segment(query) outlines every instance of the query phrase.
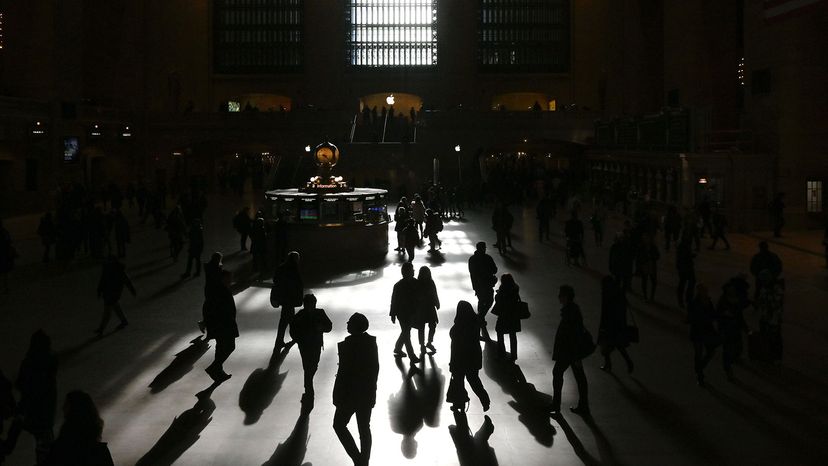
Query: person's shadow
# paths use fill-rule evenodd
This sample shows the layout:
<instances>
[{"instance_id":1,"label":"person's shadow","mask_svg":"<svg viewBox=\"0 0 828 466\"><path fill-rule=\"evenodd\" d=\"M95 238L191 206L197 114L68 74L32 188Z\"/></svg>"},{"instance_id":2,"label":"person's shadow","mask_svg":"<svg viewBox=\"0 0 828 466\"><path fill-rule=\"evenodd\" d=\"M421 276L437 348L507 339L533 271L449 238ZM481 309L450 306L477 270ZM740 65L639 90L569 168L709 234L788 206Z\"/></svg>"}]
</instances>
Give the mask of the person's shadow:
<instances>
[{"instance_id":1,"label":"person's shadow","mask_svg":"<svg viewBox=\"0 0 828 466\"><path fill-rule=\"evenodd\" d=\"M547 408L551 403L551 397L536 390L533 384L528 383L519 366L511 360L500 359L497 354L497 343L489 343L485 345L484 358L484 371L489 378L499 384L505 393L512 396L513 400L508 402L509 406L518 413L518 420L523 423L538 443L546 447L552 447L556 431L551 422Z\"/></svg>"},{"instance_id":2,"label":"person's shadow","mask_svg":"<svg viewBox=\"0 0 828 466\"><path fill-rule=\"evenodd\" d=\"M210 398L218 383L214 383L209 387L196 395L197 401L193 407L185 411L175 418L170 426L162 435L152 448L137 462L135 466L149 466L172 465L194 444L199 440L201 432L212 422L212 415L216 408L215 404Z\"/></svg>"},{"instance_id":3,"label":"person's shadow","mask_svg":"<svg viewBox=\"0 0 828 466\"><path fill-rule=\"evenodd\" d=\"M413 366L407 372L400 358L396 358L395 362L402 376L402 385L398 392L390 396L388 404L389 408L389 418L392 431L402 435L401 450L405 458L411 459L417 456L417 443L415 439L416 433L423 427L424 421L414 377L420 371Z\"/></svg>"},{"instance_id":4,"label":"person's shadow","mask_svg":"<svg viewBox=\"0 0 828 466\"><path fill-rule=\"evenodd\" d=\"M445 377L440 369L435 362L433 356L429 354L427 357L428 365L424 359L422 366L422 373L415 375L420 387L417 392L420 403L422 417L425 424L430 427L438 427L440 423L440 414L443 401L445 381Z\"/></svg>"},{"instance_id":5,"label":"person's shadow","mask_svg":"<svg viewBox=\"0 0 828 466\"><path fill-rule=\"evenodd\" d=\"M307 450L307 446L310 438L309 431L309 419L306 413L302 412L298 418L291 434L282 442L277 447L270 459L261 466L313 466L310 462L303 463Z\"/></svg>"},{"instance_id":6,"label":"person's shadow","mask_svg":"<svg viewBox=\"0 0 828 466\"><path fill-rule=\"evenodd\" d=\"M195 364L208 350L210 346L203 336L199 336L191 341L189 346L177 354L171 363L157 375L149 385L150 391L153 394L159 393L182 378L192 370Z\"/></svg>"},{"instance_id":7,"label":"person's shadow","mask_svg":"<svg viewBox=\"0 0 828 466\"><path fill-rule=\"evenodd\" d=\"M499 464L494 449L489 445L488 441L494 431L494 426L488 414L484 418L484 422L475 434L472 435L468 424L468 420L464 412L454 412L455 425L450 425L448 429L456 448L460 466L496 466Z\"/></svg>"},{"instance_id":8,"label":"person's shadow","mask_svg":"<svg viewBox=\"0 0 828 466\"><path fill-rule=\"evenodd\" d=\"M239 395L239 406L245 414L244 425L251 425L257 422L261 418L263 411L270 406L287 376L287 372L279 373L281 366L292 345L287 345L280 351L275 349L270 359L267 367L254 370L246 381Z\"/></svg>"}]
</instances>

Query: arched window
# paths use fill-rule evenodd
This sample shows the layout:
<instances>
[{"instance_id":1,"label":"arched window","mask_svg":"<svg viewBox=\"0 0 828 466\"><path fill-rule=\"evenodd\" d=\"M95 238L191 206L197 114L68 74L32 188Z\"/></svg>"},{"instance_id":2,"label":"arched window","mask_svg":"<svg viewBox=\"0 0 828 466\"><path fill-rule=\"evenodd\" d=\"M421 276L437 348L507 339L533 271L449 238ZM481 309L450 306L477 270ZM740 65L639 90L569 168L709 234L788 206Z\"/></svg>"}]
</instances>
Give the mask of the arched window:
<instances>
[{"instance_id":1,"label":"arched window","mask_svg":"<svg viewBox=\"0 0 828 466\"><path fill-rule=\"evenodd\" d=\"M350 30L349 35L348 48L350 65L358 67L436 66L437 56L436 29L436 11L435 0L348 0L346 14Z\"/></svg>"}]
</instances>

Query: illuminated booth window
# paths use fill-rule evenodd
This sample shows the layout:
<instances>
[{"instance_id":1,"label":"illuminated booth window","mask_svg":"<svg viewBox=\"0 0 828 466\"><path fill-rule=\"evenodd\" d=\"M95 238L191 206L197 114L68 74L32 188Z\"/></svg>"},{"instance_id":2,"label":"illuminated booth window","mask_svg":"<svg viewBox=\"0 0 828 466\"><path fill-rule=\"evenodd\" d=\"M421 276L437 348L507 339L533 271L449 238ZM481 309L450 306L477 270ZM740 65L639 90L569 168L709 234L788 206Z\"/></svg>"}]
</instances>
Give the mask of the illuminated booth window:
<instances>
[{"instance_id":1,"label":"illuminated booth window","mask_svg":"<svg viewBox=\"0 0 828 466\"><path fill-rule=\"evenodd\" d=\"M304 0L214 0L214 68L217 73L261 73L299 70L303 63L303 18Z\"/></svg>"},{"instance_id":2,"label":"illuminated booth window","mask_svg":"<svg viewBox=\"0 0 828 466\"><path fill-rule=\"evenodd\" d=\"M816 180L806 181L806 194L807 212L812 213L819 213L823 211L822 203L823 197L823 182Z\"/></svg>"},{"instance_id":3,"label":"illuminated booth window","mask_svg":"<svg viewBox=\"0 0 828 466\"><path fill-rule=\"evenodd\" d=\"M498 71L552 72L569 72L570 52L570 0L480 0L479 29L479 65L483 70Z\"/></svg>"},{"instance_id":4,"label":"illuminated booth window","mask_svg":"<svg viewBox=\"0 0 828 466\"><path fill-rule=\"evenodd\" d=\"M350 65L360 67L433 66L437 63L436 20L436 8L434 0L346 0L346 19L349 25L348 54Z\"/></svg>"}]
</instances>

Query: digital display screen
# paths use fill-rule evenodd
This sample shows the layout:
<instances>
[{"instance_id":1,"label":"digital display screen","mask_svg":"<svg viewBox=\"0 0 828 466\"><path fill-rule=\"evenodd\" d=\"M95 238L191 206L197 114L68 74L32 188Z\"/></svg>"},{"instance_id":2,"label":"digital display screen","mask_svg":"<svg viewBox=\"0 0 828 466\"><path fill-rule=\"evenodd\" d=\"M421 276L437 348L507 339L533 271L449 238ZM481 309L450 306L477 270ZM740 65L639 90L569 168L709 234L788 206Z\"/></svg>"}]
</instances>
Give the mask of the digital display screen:
<instances>
[{"instance_id":1,"label":"digital display screen","mask_svg":"<svg viewBox=\"0 0 828 466\"><path fill-rule=\"evenodd\" d=\"M307 220L314 220L314 221L319 219L319 214L318 210L314 207L304 207L300 209L300 220L304 221Z\"/></svg>"},{"instance_id":2,"label":"digital display screen","mask_svg":"<svg viewBox=\"0 0 828 466\"><path fill-rule=\"evenodd\" d=\"M79 158L79 137L65 137L63 141L63 161L66 163L71 163L78 162Z\"/></svg>"}]
</instances>

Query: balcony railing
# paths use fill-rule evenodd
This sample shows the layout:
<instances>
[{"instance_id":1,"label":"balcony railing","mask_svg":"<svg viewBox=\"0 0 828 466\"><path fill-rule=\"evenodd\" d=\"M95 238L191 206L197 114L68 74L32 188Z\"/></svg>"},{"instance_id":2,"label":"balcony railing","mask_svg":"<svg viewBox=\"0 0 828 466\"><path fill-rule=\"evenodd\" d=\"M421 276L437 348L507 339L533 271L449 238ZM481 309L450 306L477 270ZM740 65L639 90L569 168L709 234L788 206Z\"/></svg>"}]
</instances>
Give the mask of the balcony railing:
<instances>
[{"instance_id":1,"label":"balcony railing","mask_svg":"<svg viewBox=\"0 0 828 466\"><path fill-rule=\"evenodd\" d=\"M616 150L686 152L691 150L691 128L689 115L688 111L680 110L636 117L597 121L594 125L594 145L598 148Z\"/></svg>"}]
</instances>

